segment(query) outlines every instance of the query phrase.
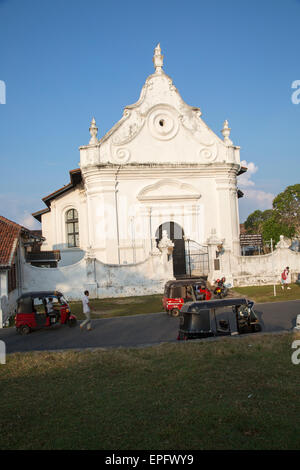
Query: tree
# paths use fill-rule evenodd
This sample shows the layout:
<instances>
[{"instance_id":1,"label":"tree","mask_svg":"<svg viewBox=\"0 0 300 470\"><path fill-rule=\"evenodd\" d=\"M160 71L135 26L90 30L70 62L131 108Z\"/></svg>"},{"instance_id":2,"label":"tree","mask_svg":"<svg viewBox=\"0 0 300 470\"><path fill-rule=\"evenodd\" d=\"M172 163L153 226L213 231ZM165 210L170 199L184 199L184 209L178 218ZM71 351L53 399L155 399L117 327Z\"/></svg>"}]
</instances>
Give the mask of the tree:
<instances>
[{"instance_id":1,"label":"tree","mask_svg":"<svg viewBox=\"0 0 300 470\"><path fill-rule=\"evenodd\" d=\"M277 195L273 201L273 210L277 220L283 225L288 227L289 233L291 233L290 237L295 235L300 236L300 184L295 184L295 185L287 187L284 191Z\"/></svg>"},{"instance_id":2,"label":"tree","mask_svg":"<svg viewBox=\"0 0 300 470\"><path fill-rule=\"evenodd\" d=\"M273 213L271 217L270 217L263 223L261 232L264 242L266 242L272 239L273 241L274 246L279 241L280 237L280 235L284 235L285 237L290 238L293 236L293 232L288 226L281 223L278 219L274 211Z\"/></svg>"},{"instance_id":3,"label":"tree","mask_svg":"<svg viewBox=\"0 0 300 470\"><path fill-rule=\"evenodd\" d=\"M268 219L272 217L273 213L273 209L271 209L263 211L257 210L250 214L245 222L244 226L247 233L252 234L261 234L263 230L263 225Z\"/></svg>"},{"instance_id":4,"label":"tree","mask_svg":"<svg viewBox=\"0 0 300 470\"><path fill-rule=\"evenodd\" d=\"M276 196L273 201L273 209L263 211L257 210L250 214L245 222L244 226L248 234L261 234L266 242L272 238L275 244L279 241L280 235L290 238L296 236L300 236L300 183L292 186L288 186L285 190Z\"/></svg>"}]
</instances>

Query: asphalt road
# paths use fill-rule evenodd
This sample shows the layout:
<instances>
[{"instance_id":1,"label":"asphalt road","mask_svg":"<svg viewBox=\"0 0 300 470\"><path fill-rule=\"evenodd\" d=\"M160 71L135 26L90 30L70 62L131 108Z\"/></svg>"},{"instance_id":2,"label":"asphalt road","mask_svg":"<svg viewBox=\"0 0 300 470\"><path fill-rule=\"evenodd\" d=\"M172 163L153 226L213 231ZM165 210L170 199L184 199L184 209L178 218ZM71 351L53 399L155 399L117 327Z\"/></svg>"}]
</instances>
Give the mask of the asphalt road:
<instances>
[{"instance_id":1,"label":"asphalt road","mask_svg":"<svg viewBox=\"0 0 300 470\"><path fill-rule=\"evenodd\" d=\"M143 314L132 316L93 320L93 330L89 332L80 330L79 325L72 329L67 326L59 325L50 328L35 331L25 336L17 335L14 327L0 330L0 339L6 343L6 353L33 351L92 348L134 347L176 341L180 319L169 316L165 313L154 313L152 314ZM274 332L284 330L290 330L296 325L296 318L300 311L300 300L286 302L255 304L254 308L261 323L263 332Z\"/></svg>"}]
</instances>

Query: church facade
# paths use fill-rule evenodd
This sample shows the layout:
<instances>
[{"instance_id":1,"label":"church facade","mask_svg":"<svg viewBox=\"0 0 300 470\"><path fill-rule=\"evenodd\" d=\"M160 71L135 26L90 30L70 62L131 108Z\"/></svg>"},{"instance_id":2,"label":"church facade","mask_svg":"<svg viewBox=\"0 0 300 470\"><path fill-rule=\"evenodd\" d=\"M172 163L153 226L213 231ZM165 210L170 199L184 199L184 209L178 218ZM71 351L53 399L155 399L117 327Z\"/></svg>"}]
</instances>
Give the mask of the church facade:
<instances>
[{"instance_id":1,"label":"church facade","mask_svg":"<svg viewBox=\"0 0 300 470\"><path fill-rule=\"evenodd\" d=\"M80 148L80 168L70 171L70 183L42 199L47 207L33 214L42 224L42 232L45 240L42 250L60 249L61 255L61 266L70 266L79 262L87 253L103 264L119 266L137 265L158 252L159 241L165 236L173 243L172 259L174 276L193 274L213 276L211 271L221 269L217 262L220 253L227 251L240 256L238 198L242 195L237 186L238 175L245 171L240 162L240 148L231 142L228 121L224 122L220 137L211 130L202 119L200 109L186 104L181 97L172 80L163 70L163 57L159 44L155 49L153 59L154 73L147 78L136 103L125 107L123 117L100 140L95 119L90 123L90 142ZM215 246L210 253L209 246Z\"/></svg>"}]
</instances>

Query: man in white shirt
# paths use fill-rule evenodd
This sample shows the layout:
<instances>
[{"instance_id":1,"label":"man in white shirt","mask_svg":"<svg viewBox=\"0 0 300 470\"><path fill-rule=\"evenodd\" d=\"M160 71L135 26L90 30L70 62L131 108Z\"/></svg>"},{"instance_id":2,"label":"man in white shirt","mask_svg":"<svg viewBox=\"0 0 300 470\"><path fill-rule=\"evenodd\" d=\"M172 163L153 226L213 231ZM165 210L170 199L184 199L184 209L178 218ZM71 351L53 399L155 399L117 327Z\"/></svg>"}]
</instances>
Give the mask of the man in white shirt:
<instances>
[{"instance_id":1,"label":"man in white shirt","mask_svg":"<svg viewBox=\"0 0 300 470\"><path fill-rule=\"evenodd\" d=\"M83 311L84 315L85 313L86 320L82 322L80 326L81 330L83 329L86 324L87 327L87 331L89 331L92 329L91 324L91 320L90 315L91 309L89 301L89 292L86 290L82 299Z\"/></svg>"}]
</instances>

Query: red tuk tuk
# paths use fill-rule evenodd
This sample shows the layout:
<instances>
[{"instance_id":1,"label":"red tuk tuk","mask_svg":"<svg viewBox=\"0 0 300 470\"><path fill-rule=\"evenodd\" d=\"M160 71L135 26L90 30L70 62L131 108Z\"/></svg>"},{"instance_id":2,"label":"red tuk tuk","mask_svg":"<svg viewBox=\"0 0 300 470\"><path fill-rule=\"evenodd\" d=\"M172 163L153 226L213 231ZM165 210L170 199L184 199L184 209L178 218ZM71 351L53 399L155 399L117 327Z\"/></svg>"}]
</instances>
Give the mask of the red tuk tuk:
<instances>
[{"instance_id":1,"label":"red tuk tuk","mask_svg":"<svg viewBox=\"0 0 300 470\"><path fill-rule=\"evenodd\" d=\"M168 281L165 285L163 301L163 307L166 312L170 315L177 317L181 309L185 302L208 300L212 299L211 298L211 293L207 286L205 278L191 278L187 279L177 280Z\"/></svg>"},{"instance_id":2,"label":"red tuk tuk","mask_svg":"<svg viewBox=\"0 0 300 470\"><path fill-rule=\"evenodd\" d=\"M42 292L30 292L22 294L18 299L17 304L17 311L15 319L16 331L20 334L24 335L29 333L33 330L51 326L57 324L66 324L71 327L76 325L77 321L75 316L71 314L70 308L62 293L55 291L44 291Z\"/></svg>"}]
</instances>

